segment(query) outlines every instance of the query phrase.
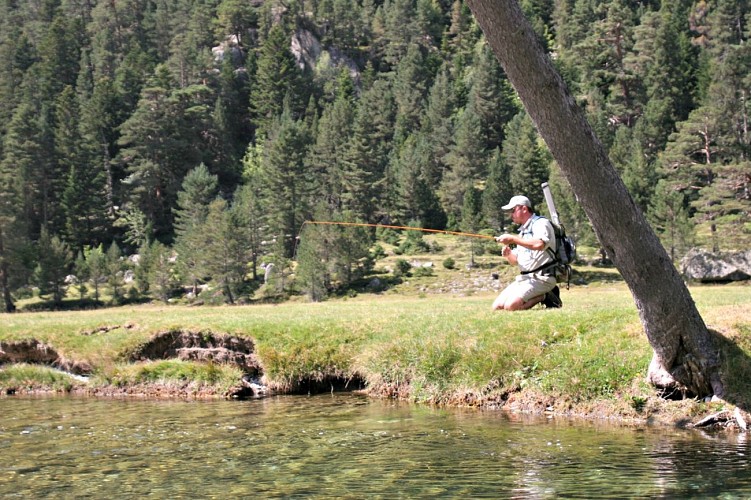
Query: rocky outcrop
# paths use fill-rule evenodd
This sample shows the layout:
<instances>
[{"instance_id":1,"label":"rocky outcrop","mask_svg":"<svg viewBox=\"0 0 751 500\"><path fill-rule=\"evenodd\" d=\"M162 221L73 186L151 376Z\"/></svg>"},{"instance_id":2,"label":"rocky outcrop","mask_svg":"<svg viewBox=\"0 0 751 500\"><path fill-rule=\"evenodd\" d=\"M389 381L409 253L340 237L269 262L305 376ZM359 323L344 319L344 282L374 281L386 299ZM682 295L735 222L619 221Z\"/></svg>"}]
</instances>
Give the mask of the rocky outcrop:
<instances>
[{"instance_id":1,"label":"rocky outcrop","mask_svg":"<svg viewBox=\"0 0 751 500\"><path fill-rule=\"evenodd\" d=\"M356 63L335 47L323 47L317 38L311 31L303 29L298 29L293 35L291 42L290 49L296 60L299 67L304 68L320 68L322 60L327 68L335 68L346 67L354 81L359 80L359 70Z\"/></svg>"},{"instance_id":2,"label":"rocky outcrop","mask_svg":"<svg viewBox=\"0 0 751 500\"><path fill-rule=\"evenodd\" d=\"M743 281L751 279L751 251L731 253L713 253L699 249L693 249L681 260L681 271L686 279L704 282L720 282Z\"/></svg>"}]
</instances>

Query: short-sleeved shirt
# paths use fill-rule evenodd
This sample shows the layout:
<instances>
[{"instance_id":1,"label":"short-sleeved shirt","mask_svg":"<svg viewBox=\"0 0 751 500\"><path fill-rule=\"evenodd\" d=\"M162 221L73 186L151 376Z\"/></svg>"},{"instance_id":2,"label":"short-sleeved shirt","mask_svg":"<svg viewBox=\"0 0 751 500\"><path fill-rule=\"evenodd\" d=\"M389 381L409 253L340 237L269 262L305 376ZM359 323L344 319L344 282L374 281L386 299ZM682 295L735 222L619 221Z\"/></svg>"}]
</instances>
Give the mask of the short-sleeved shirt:
<instances>
[{"instance_id":1,"label":"short-sleeved shirt","mask_svg":"<svg viewBox=\"0 0 751 500\"><path fill-rule=\"evenodd\" d=\"M544 264L553 262L556 243L553 227L550 221L543 217L534 214L526 223L521 226L519 232L522 239L539 239L545 242L545 249L539 251L531 250L518 244L513 251L517 258L519 266L522 272L528 271L541 268ZM549 247L553 253L546 251Z\"/></svg>"}]
</instances>

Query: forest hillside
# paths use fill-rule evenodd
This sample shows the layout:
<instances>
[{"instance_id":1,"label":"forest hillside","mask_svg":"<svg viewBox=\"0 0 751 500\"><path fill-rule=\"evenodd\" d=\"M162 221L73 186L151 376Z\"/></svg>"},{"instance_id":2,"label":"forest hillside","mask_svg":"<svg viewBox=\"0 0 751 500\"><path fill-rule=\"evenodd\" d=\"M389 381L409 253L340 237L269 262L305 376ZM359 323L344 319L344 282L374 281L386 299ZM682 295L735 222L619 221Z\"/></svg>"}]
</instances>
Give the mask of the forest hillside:
<instances>
[{"instance_id":1,"label":"forest hillside","mask_svg":"<svg viewBox=\"0 0 751 500\"><path fill-rule=\"evenodd\" d=\"M391 231L331 226L299 236L305 220L352 221L496 234L509 226L500 208L512 194L525 193L545 212L540 183L550 181L565 227L582 245L597 246L592 230L484 39L467 6L460 0L1 0L0 5L0 284L5 312L34 290L58 304L74 289L98 302L105 283L115 303L127 300L123 274L128 266L139 286L128 293L164 300L187 287L195 294L208 286L226 303L254 294L271 268L277 277L269 294L304 293L316 300L345 290L368 273L385 245L427 245L418 238L401 240ZM748 248L751 237L751 177L749 4L748 0L558 0L520 0L523 8L606 148L631 193L676 262L693 246L721 252Z\"/></svg>"}]
</instances>

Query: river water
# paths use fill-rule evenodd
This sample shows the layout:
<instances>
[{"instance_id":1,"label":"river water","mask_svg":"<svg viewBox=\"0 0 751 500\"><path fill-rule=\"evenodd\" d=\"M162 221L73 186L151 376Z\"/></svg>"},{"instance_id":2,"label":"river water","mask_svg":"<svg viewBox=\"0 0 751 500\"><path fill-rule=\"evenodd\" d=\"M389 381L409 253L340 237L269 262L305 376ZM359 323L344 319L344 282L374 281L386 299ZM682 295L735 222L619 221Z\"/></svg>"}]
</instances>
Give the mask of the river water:
<instances>
[{"instance_id":1,"label":"river water","mask_svg":"<svg viewBox=\"0 0 751 500\"><path fill-rule=\"evenodd\" d=\"M512 416L496 411L441 409L375 400L352 394L285 396L252 401L144 401L140 400L6 397L0 400L0 498L234 498L241 497L352 498L624 498L751 497L750 449L745 435L720 435L668 428L634 428L556 418Z\"/></svg>"}]
</instances>

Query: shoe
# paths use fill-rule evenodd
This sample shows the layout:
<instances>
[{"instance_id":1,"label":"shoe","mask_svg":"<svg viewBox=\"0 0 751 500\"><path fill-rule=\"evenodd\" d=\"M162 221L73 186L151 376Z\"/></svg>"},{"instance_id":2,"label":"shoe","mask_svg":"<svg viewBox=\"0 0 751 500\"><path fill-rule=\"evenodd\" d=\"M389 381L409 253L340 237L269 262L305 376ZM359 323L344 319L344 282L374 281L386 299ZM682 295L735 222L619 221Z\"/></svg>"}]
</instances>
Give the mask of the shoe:
<instances>
[{"instance_id":1,"label":"shoe","mask_svg":"<svg viewBox=\"0 0 751 500\"><path fill-rule=\"evenodd\" d=\"M562 301L560 298L560 291L557 285L551 291L545 294L542 304L547 308L562 308Z\"/></svg>"}]
</instances>

